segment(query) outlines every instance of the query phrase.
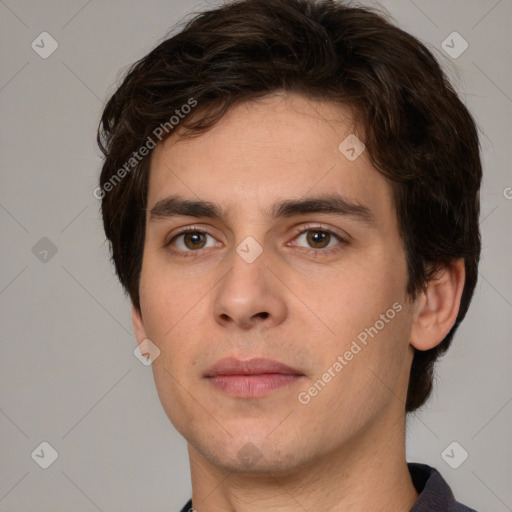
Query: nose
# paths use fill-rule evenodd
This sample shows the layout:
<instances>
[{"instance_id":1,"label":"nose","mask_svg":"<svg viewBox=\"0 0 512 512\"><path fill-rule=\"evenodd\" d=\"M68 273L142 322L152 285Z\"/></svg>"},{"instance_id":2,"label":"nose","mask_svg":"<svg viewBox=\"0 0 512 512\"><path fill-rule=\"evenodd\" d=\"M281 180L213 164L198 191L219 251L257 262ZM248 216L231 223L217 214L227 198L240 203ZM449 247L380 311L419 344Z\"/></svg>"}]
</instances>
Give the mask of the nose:
<instances>
[{"instance_id":1,"label":"nose","mask_svg":"<svg viewBox=\"0 0 512 512\"><path fill-rule=\"evenodd\" d=\"M222 279L212 295L212 305L215 321L222 326L228 328L238 328L246 330L261 325L272 327L282 323L287 314L286 289L283 284L276 276L277 272L269 267L270 263L269 258L266 258L265 251L255 260L250 263L246 261L235 250L230 260L231 268Z\"/></svg>"}]
</instances>

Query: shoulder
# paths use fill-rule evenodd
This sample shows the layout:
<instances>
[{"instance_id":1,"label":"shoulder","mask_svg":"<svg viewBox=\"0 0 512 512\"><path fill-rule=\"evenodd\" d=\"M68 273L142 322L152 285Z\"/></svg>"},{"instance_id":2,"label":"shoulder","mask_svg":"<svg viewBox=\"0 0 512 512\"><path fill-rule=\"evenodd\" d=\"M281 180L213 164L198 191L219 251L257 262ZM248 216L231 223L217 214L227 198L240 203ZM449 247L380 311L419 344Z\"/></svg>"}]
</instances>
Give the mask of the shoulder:
<instances>
[{"instance_id":1,"label":"shoulder","mask_svg":"<svg viewBox=\"0 0 512 512\"><path fill-rule=\"evenodd\" d=\"M408 466L412 481L419 495L417 501L409 512L429 512L433 511L446 512L477 512L477 511L464 505L456 500L451 489L438 470L425 464L413 463L408 463Z\"/></svg>"}]
</instances>

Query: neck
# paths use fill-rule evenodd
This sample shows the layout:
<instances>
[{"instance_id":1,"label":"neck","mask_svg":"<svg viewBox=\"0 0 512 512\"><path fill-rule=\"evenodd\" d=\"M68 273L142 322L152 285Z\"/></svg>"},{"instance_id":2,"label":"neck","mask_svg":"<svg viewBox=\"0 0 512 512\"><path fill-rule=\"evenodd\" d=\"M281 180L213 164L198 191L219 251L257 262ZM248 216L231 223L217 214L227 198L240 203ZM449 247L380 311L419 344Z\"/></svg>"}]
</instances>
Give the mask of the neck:
<instances>
[{"instance_id":1,"label":"neck","mask_svg":"<svg viewBox=\"0 0 512 512\"><path fill-rule=\"evenodd\" d=\"M193 508L199 512L258 512L262 510L271 510L275 512L295 512L299 510L322 510L326 512L361 512L371 509L377 509L382 512L408 512L418 497L408 470L405 455L405 416L401 415L398 422L395 414L394 419L390 416L374 426L370 426L357 440L351 440L337 449L308 462L307 467L292 468L285 473L257 472L231 472L211 463L190 444L189 450L193 495Z\"/></svg>"}]
</instances>

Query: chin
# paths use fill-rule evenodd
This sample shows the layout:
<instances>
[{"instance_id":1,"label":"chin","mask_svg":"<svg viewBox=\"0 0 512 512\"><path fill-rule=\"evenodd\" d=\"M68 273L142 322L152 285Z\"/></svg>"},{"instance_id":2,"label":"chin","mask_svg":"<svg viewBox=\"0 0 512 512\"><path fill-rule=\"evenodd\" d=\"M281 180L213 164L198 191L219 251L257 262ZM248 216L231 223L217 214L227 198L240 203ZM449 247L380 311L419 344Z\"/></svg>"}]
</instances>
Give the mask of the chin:
<instances>
[{"instance_id":1,"label":"chin","mask_svg":"<svg viewBox=\"0 0 512 512\"><path fill-rule=\"evenodd\" d=\"M299 438L295 442L291 439L289 433L285 432L283 437L277 437L271 440L265 438L272 429L266 430L263 435L260 430L258 435L251 436L246 429L244 435L237 435L231 431L232 437L227 434L221 438L216 438L203 434L194 440L189 438L194 450L199 453L213 465L227 471L240 474L269 476L269 472L273 474L286 474L298 469L307 462L304 449Z\"/></svg>"},{"instance_id":2,"label":"chin","mask_svg":"<svg viewBox=\"0 0 512 512\"><path fill-rule=\"evenodd\" d=\"M242 475L260 476L268 478L270 472L272 475L287 474L301 467L301 462L297 460L290 453L289 455L283 454L281 450L274 452L262 451L247 443L240 450L228 453L224 452L216 453L203 453L203 455L209 459L210 463L227 471Z\"/></svg>"}]
</instances>

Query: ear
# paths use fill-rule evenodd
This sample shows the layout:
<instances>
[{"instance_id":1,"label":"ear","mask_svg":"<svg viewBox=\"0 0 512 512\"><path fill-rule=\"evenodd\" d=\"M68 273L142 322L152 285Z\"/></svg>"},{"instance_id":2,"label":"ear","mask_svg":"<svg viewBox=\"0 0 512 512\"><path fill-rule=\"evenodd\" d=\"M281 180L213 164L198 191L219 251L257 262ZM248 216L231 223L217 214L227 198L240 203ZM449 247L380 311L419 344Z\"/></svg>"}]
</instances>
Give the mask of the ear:
<instances>
[{"instance_id":1,"label":"ear","mask_svg":"<svg viewBox=\"0 0 512 512\"><path fill-rule=\"evenodd\" d=\"M141 313L133 304L132 306L132 322L137 342L140 345L141 342L147 338L146 332L145 330Z\"/></svg>"},{"instance_id":2,"label":"ear","mask_svg":"<svg viewBox=\"0 0 512 512\"><path fill-rule=\"evenodd\" d=\"M464 258L454 260L449 264L441 266L435 277L428 283L426 288L417 299L417 308L411 331L411 345L417 349L423 351L430 349L436 346L444 339L455 323L459 310L461 297L465 280L465 273Z\"/></svg>"}]
</instances>

